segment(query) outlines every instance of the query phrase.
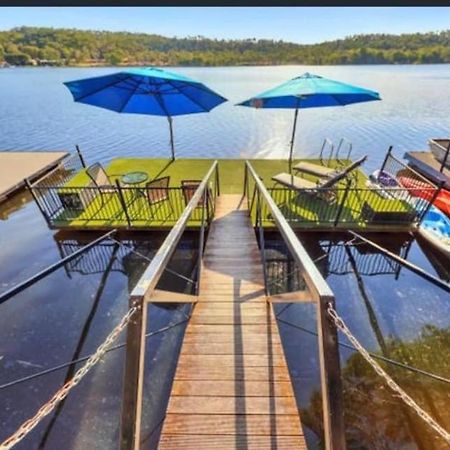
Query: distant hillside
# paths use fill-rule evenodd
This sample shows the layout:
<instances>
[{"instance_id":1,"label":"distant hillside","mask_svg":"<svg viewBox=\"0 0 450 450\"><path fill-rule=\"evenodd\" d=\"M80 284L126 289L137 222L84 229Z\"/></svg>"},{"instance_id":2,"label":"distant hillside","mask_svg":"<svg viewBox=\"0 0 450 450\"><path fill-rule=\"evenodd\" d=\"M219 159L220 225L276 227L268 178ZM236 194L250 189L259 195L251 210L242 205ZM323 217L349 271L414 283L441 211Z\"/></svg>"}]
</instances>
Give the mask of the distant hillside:
<instances>
[{"instance_id":1,"label":"distant hillside","mask_svg":"<svg viewBox=\"0 0 450 450\"><path fill-rule=\"evenodd\" d=\"M200 36L184 38L170 38L152 34L64 29L22 27L0 32L0 62L18 65L146 65L212 66L257 65L308 64L314 65L337 64L397 64L450 63L450 31L396 35L376 34L350 36L343 39L310 45L296 44L282 41L249 39L243 40L224 40L208 39Z\"/></svg>"}]
</instances>

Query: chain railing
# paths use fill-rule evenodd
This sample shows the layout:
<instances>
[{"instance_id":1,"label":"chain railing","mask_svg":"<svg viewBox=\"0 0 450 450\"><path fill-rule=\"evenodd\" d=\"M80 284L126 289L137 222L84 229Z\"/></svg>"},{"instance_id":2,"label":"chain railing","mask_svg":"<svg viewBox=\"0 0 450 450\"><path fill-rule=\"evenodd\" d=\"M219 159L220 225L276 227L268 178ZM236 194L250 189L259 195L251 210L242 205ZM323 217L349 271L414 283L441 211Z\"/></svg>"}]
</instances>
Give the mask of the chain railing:
<instances>
[{"instance_id":1,"label":"chain railing","mask_svg":"<svg viewBox=\"0 0 450 450\"><path fill-rule=\"evenodd\" d=\"M34 416L24 422L17 430L0 445L0 450L9 450L21 441L46 417L53 411L56 407L110 349L114 342L123 330L127 326L127 349L125 367L124 395L122 407L121 449L139 449L140 420L143 383L143 368L145 351L147 303L151 301L150 297L173 254L189 221L193 214L201 213L201 219L199 255L200 260L204 249L206 227L212 219L215 206L215 196L219 193L218 176L218 164L216 160L194 193L185 209L137 283L130 296L130 307L123 318L86 362L37 412ZM71 254L63 258L53 265L0 296L0 302L5 301L17 293L38 281L61 266L77 257L113 234L113 230ZM210 186L211 179L215 181L214 186Z\"/></svg>"},{"instance_id":2,"label":"chain railing","mask_svg":"<svg viewBox=\"0 0 450 450\"><path fill-rule=\"evenodd\" d=\"M361 344L357 338L353 335L343 320L338 314L331 303L327 306L327 313L332 319L337 328L347 337L354 347L361 355L366 360L379 376L381 376L386 383L399 397L403 402L413 409L414 412L449 444L450 444L450 433L441 426L425 411L392 379Z\"/></svg>"},{"instance_id":3,"label":"chain railing","mask_svg":"<svg viewBox=\"0 0 450 450\"><path fill-rule=\"evenodd\" d=\"M6 439L0 446L0 450L8 450L12 448L21 441L47 416L53 411L56 407L84 377L100 360L130 321L137 310L141 308L140 304L131 307L123 318L107 337L103 343L98 347L96 351L87 361L75 374L72 379L65 383L37 412L34 416L23 423L16 432Z\"/></svg>"}]
</instances>

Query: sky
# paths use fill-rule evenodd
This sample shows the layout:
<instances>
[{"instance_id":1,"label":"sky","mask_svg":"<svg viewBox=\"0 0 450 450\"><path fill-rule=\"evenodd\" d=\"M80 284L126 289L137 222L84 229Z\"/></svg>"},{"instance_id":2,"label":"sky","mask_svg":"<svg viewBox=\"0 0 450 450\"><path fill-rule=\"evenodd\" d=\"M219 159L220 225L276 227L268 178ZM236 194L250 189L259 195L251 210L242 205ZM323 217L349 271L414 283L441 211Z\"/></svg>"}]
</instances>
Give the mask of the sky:
<instances>
[{"instance_id":1,"label":"sky","mask_svg":"<svg viewBox=\"0 0 450 450\"><path fill-rule=\"evenodd\" d=\"M0 11L0 30L6 30L18 26L46 26L58 28L71 28L139 32L181 37L202 35L209 38L228 39L263 38L302 43L316 43L356 34L369 33L397 33L439 31L450 27L450 7L277 7L126 7L2 7Z\"/></svg>"}]
</instances>

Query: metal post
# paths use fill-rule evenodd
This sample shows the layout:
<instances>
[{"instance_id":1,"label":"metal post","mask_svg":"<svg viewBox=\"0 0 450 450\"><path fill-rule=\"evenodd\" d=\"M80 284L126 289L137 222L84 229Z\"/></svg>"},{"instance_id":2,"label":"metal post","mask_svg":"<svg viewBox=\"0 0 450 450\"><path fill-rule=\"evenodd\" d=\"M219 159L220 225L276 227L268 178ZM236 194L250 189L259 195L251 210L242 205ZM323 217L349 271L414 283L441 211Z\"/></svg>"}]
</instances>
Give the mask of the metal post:
<instances>
[{"instance_id":1,"label":"metal post","mask_svg":"<svg viewBox=\"0 0 450 450\"><path fill-rule=\"evenodd\" d=\"M265 248L264 233L263 226L261 198L259 190L258 189L257 196L257 219L256 223L258 228L259 240L259 245L262 258L263 271L264 283L264 288L266 297L269 296L267 276L267 272L265 252Z\"/></svg>"},{"instance_id":2,"label":"metal post","mask_svg":"<svg viewBox=\"0 0 450 450\"><path fill-rule=\"evenodd\" d=\"M40 203L35 193L31 184L27 178L25 178L24 181L26 187L29 191L35 202L37 204L38 208L43 216L48 226L51 227L51 222L44 209Z\"/></svg>"},{"instance_id":3,"label":"metal post","mask_svg":"<svg viewBox=\"0 0 450 450\"><path fill-rule=\"evenodd\" d=\"M441 180L438 184L437 188L434 193L432 198L428 203L422 214L419 219L418 224L420 225L423 220L430 209L432 205L440 193L443 188L445 181Z\"/></svg>"},{"instance_id":4,"label":"metal post","mask_svg":"<svg viewBox=\"0 0 450 450\"><path fill-rule=\"evenodd\" d=\"M200 284L201 268L202 261L204 246L205 224L204 216L205 216L206 197L205 192L203 195L201 223L200 234L198 254L197 278L196 289L196 294L198 297L199 293Z\"/></svg>"},{"instance_id":5,"label":"metal post","mask_svg":"<svg viewBox=\"0 0 450 450\"><path fill-rule=\"evenodd\" d=\"M392 152L393 146L391 146L389 147L383 162L381 167L380 169L380 173L383 172L387 162Z\"/></svg>"},{"instance_id":6,"label":"metal post","mask_svg":"<svg viewBox=\"0 0 450 450\"><path fill-rule=\"evenodd\" d=\"M290 146L289 163L289 173L291 173L292 169L292 163L293 151L295 139L296 128L297 124L298 112L298 106L295 110L294 119L293 129L292 134Z\"/></svg>"},{"instance_id":7,"label":"metal post","mask_svg":"<svg viewBox=\"0 0 450 450\"><path fill-rule=\"evenodd\" d=\"M247 167L245 164L244 171L244 175L243 192L243 197L245 197L247 192L248 176L248 172Z\"/></svg>"},{"instance_id":8,"label":"metal post","mask_svg":"<svg viewBox=\"0 0 450 450\"><path fill-rule=\"evenodd\" d=\"M122 405L120 450L139 450L140 446L140 434L141 426L142 406L145 359L145 345L147 317L147 303L144 296L130 298L130 307L137 306L139 309L134 315L127 327L125 364L124 387Z\"/></svg>"},{"instance_id":9,"label":"metal post","mask_svg":"<svg viewBox=\"0 0 450 450\"><path fill-rule=\"evenodd\" d=\"M334 223L334 227L336 227L339 221L341 215L344 208L344 206L348 196L351 184L351 181L347 179L346 188L343 195L342 201L339 207Z\"/></svg>"},{"instance_id":10,"label":"metal post","mask_svg":"<svg viewBox=\"0 0 450 450\"><path fill-rule=\"evenodd\" d=\"M334 296L320 296L317 305L318 337L321 380L321 385L324 427L325 449L330 450L345 450L346 446L343 407L342 384L341 378L339 354L337 330L332 320L327 311L330 304L335 309Z\"/></svg>"},{"instance_id":11,"label":"metal post","mask_svg":"<svg viewBox=\"0 0 450 450\"><path fill-rule=\"evenodd\" d=\"M216 182L217 196L220 196L220 188L219 171L219 167L217 164L216 169Z\"/></svg>"},{"instance_id":12,"label":"metal post","mask_svg":"<svg viewBox=\"0 0 450 450\"><path fill-rule=\"evenodd\" d=\"M173 123L172 118L171 116L167 116L168 122L169 122L170 140L171 151L172 157L172 161L176 160L175 159L174 137L173 132Z\"/></svg>"},{"instance_id":13,"label":"metal post","mask_svg":"<svg viewBox=\"0 0 450 450\"><path fill-rule=\"evenodd\" d=\"M79 147L77 143L76 148L76 150L81 163L84 168L86 168L87 167L83 156Z\"/></svg>"},{"instance_id":14,"label":"metal post","mask_svg":"<svg viewBox=\"0 0 450 450\"><path fill-rule=\"evenodd\" d=\"M116 179L115 182L118 192L120 202L125 214L127 222L129 227L131 226L131 221L127 211L126 204L120 184L118 179Z\"/></svg>"},{"instance_id":15,"label":"metal post","mask_svg":"<svg viewBox=\"0 0 450 450\"><path fill-rule=\"evenodd\" d=\"M446 153L443 160L440 168L440 172L443 173L445 167L450 153L450 141L447 147Z\"/></svg>"}]
</instances>

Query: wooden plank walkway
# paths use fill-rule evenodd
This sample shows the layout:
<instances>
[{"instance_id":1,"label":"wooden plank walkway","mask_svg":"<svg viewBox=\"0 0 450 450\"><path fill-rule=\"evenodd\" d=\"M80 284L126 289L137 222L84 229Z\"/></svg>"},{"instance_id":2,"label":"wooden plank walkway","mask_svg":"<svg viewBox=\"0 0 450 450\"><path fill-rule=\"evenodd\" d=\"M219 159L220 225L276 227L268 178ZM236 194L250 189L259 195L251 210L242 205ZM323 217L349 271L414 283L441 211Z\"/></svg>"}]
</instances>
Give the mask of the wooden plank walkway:
<instances>
[{"instance_id":1,"label":"wooden plank walkway","mask_svg":"<svg viewBox=\"0 0 450 450\"><path fill-rule=\"evenodd\" d=\"M24 179L27 178L33 179L37 177L56 166L64 157L68 155L68 152L32 152L28 151L24 152L10 151L5 152L0 152L0 202L24 186Z\"/></svg>"},{"instance_id":2,"label":"wooden plank walkway","mask_svg":"<svg viewBox=\"0 0 450 450\"><path fill-rule=\"evenodd\" d=\"M266 302L261 259L255 235L245 206L240 206L241 195L223 195L217 198L216 214L211 226L205 250L200 285L200 297L186 331L158 449L226 449L259 450L306 449L298 411L275 319L270 305Z\"/></svg>"}]
</instances>

